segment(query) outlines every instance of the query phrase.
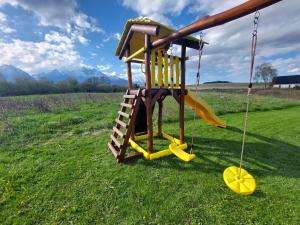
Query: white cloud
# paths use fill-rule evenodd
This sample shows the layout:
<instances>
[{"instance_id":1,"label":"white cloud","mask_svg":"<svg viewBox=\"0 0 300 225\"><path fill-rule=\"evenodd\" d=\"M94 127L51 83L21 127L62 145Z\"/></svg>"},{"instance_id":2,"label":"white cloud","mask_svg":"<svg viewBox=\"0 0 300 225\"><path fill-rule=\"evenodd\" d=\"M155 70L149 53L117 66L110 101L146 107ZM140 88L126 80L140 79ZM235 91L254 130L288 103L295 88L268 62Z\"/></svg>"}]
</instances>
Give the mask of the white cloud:
<instances>
[{"instance_id":1,"label":"white cloud","mask_svg":"<svg viewBox=\"0 0 300 225\"><path fill-rule=\"evenodd\" d=\"M124 6L138 12L139 15L144 17L148 17L156 21L167 24L171 24L171 22L166 16L166 14L178 15L191 1L192 0L186 0L168 1L156 0L152 0L151 3L147 0L123 0L122 2L123 6Z\"/></svg>"},{"instance_id":2,"label":"white cloud","mask_svg":"<svg viewBox=\"0 0 300 225\"><path fill-rule=\"evenodd\" d=\"M256 65L265 62L271 62L279 71L279 75L284 75L290 73L295 73L300 66L299 55L295 57L292 55L299 53L300 45L300 30L296 28L300 27L300 6L296 0L291 0L282 2L265 9L261 10L261 14L258 31L258 43L257 50ZM247 81L249 72L250 57L251 35L253 27L253 14L221 26L216 27L205 31L205 40L209 42L209 45L205 47L201 70L203 75L203 81L221 79L227 79L235 81ZM198 12L206 12L206 14L214 14L239 4L246 1L217 1L201 0L191 7L189 11ZM189 64L191 68L196 68L197 61L196 52L189 52L192 56Z\"/></svg>"},{"instance_id":3,"label":"white cloud","mask_svg":"<svg viewBox=\"0 0 300 225\"><path fill-rule=\"evenodd\" d=\"M16 32L16 30L8 26L7 22L7 18L6 15L0 12L0 34L1 32L7 34L11 33Z\"/></svg>"},{"instance_id":4,"label":"white cloud","mask_svg":"<svg viewBox=\"0 0 300 225\"><path fill-rule=\"evenodd\" d=\"M105 64L101 65L97 65L97 68L101 71L106 71L112 68L112 65L110 64Z\"/></svg>"},{"instance_id":5,"label":"white cloud","mask_svg":"<svg viewBox=\"0 0 300 225\"><path fill-rule=\"evenodd\" d=\"M119 41L121 38L121 34L120 33L116 33L113 35L115 39Z\"/></svg>"},{"instance_id":6,"label":"white cloud","mask_svg":"<svg viewBox=\"0 0 300 225\"><path fill-rule=\"evenodd\" d=\"M0 42L0 64L9 64L14 65L22 69L27 72L32 73L37 73L54 69L67 68L75 68L81 65L82 63L79 53L74 49L74 44L72 40L66 36L61 35L57 32L51 32L46 34L43 41L37 42L24 41L17 39L15 39L8 43Z\"/></svg>"},{"instance_id":7,"label":"white cloud","mask_svg":"<svg viewBox=\"0 0 300 225\"><path fill-rule=\"evenodd\" d=\"M84 36L85 33L90 32L95 32L106 33L102 29L98 27L94 18L87 15L81 12L78 8L78 6L75 0L55 0L57 1L49 0L38 1L34 0L0 0L0 6L5 4L9 4L15 7L20 7L31 12L35 15L39 22L39 26L50 26L59 28L73 36L73 40L74 39L85 45L88 41Z\"/></svg>"},{"instance_id":8,"label":"white cloud","mask_svg":"<svg viewBox=\"0 0 300 225\"><path fill-rule=\"evenodd\" d=\"M300 5L297 0L291 0L281 2L262 10L261 11L260 21L258 33L258 45L256 65L265 62L271 62L279 70L279 74L296 73L300 67L299 53L300 45L300 28L300 13ZM214 79L227 79L233 81L247 81L249 72L251 36L253 25L253 14L245 17L217 27L205 30L205 40L209 42L209 46L205 46L201 70L203 74L201 82ZM122 0L124 6L135 11L141 16L146 16L164 23L171 24L167 17L170 15L179 15L184 9L192 15L202 15L212 15L233 7L245 2L245 0L236 0L238 1L224 0L215 1L207 0L200 0L166 1L154 0L149 5L147 0ZM197 64L197 52L189 50L188 73L191 77L195 72Z\"/></svg>"}]
</instances>

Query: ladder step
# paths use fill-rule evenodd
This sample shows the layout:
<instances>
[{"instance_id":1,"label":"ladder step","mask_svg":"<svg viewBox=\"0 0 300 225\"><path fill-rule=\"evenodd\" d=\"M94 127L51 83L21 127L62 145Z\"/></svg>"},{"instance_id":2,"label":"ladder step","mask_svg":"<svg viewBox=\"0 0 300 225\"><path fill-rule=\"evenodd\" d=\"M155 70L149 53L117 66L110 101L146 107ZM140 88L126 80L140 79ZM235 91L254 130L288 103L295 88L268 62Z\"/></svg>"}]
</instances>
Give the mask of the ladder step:
<instances>
[{"instance_id":1,"label":"ladder step","mask_svg":"<svg viewBox=\"0 0 300 225\"><path fill-rule=\"evenodd\" d=\"M133 109L133 105L132 104L122 103L121 102L121 106L126 107L131 109L132 107Z\"/></svg>"},{"instance_id":2,"label":"ladder step","mask_svg":"<svg viewBox=\"0 0 300 225\"><path fill-rule=\"evenodd\" d=\"M128 128L128 125L124 122L118 119L117 119L114 121L123 127L126 128Z\"/></svg>"},{"instance_id":3,"label":"ladder step","mask_svg":"<svg viewBox=\"0 0 300 225\"><path fill-rule=\"evenodd\" d=\"M124 98L131 99L135 99L136 97L136 95L123 95Z\"/></svg>"},{"instance_id":4,"label":"ladder step","mask_svg":"<svg viewBox=\"0 0 300 225\"><path fill-rule=\"evenodd\" d=\"M124 136L124 135L118 128L114 126L113 129L114 133L115 131L122 139Z\"/></svg>"},{"instance_id":5,"label":"ladder step","mask_svg":"<svg viewBox=\"0 0 300 225\"><path fill-rule=\"evenodd\" d=\"M127 156L124 158L124 162L127 162L138 158L142 158L143 156L143 154L138 152L139 153L136 153L132 155Z\"/></svg>"},{"instance_id":6,"label":"ladder step","mask_svg":"<svg viewBox=\"0 0 300 225\"><path fill-rule=\"evenodd\" d=\"M119 149L121 146L122 145L118 142L117 138L116 138L112 135L110 136L112 140Z\"/></svg>"},{"instance_id":7,"label":"ladder step","mask_svg":"<svg viewBox=\"0 0 300 225\"><path fill-rule=\"evenodd\" d=\"M118 156L118 151L113 147L111 143L108 143L108 146L111 151L115 157L116 159Z\"/></svg>"},{"instance_id":8,"label":"ladder step","mask_svg":"<svg viewBox=\"0 0 300 225\"><path fill-rule=\"evenodd\" d=\"M124 116L122 117L130 118L130 115L124 112L120 111L118 111L118 114Z\"/></svg>"}]
</instances>

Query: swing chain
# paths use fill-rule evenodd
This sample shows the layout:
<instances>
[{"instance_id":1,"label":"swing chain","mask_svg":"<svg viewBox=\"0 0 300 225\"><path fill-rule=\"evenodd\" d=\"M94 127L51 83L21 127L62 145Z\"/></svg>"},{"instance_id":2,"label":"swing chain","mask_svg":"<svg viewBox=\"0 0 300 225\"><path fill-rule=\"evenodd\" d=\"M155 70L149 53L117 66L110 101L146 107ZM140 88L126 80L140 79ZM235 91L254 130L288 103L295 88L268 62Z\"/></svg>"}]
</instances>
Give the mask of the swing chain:
<instances>
[{"instance_id":1,"label":"swing chain","mask_svg":"<svg viewBox=\"0 0 300 225\"><path fill-rule=\"evenodd\" d=\"M248 114L250 101L250 97L252 86L252 80L254 65L256 53L257 37L257 32L259 20L260 12L258 11L256 11L254 17L253 25L254 25L253 31L252 34L251 53L251 62L250 66L249 83L247 96L246 103L246 111L244 121L243 135L242 144L242 148L241 152L240 161L239 173L241 176L241 171L243 160L244 149L246 136L247 124L248 118Z\"/></svg>"},{"instance_id":2,"label":"swing chain","mask_svg":"<svg viewBox=\"0 0 300 225\"><path fill-rule=\"evenodd\" d=\"M198 88L200 84L200 73L201 61L203 50L204 45L203 41L204 33L202 32L200 32L199 37L199 46L198 57L198 61L196 77L196 95L198 95ZM192 138L192 142L190 152L191 155L193 153L194 139L194 133L196 132L193 132ZM196 113L194 109L194 124L196 119Z\"/></svg>"},{"instance_id":3,"label":"swing chain","mask_svg":"<svg viewBox=\"0 0 300 225\"><path fill-rule=\"evenodd\" d=\"M199 37L199 44L198 59L197 74L196 76L197 80L197 86L195 87L199 86L200 82L200 67L201 63L200 65L203 49L203 36L204 36L203 32L200 32Z\"/></svg>"}]
</instances>

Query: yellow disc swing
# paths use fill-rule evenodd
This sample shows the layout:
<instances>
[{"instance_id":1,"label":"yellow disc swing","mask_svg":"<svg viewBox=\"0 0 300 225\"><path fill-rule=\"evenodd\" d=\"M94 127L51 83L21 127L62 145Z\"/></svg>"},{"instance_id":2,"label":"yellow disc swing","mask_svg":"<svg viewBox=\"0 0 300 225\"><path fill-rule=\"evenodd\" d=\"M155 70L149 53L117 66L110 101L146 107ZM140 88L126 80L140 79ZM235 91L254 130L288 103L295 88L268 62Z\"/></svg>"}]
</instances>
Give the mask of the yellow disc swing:
<instances>
[{"instance_id":1,"label":"yellow disc swing","mask_svg":"<svg viewBox=\"0 0 300 225\"><path fill-rule=\"evenodd\" d=\"M252 85L252 78L255 58L257 38L257 33L258 23L260 14L258 10L254 16L254 27L252 35L251 59L250 72L250 76L247 96L246 103L246 109L244 121L243 137L242 142L241 154L240 159L240 163L239 167L233 166L226 168L223 174L223 178L227 186L233 191L239 194L244 195L250 195L255 191L256 187L256 183L254 177L244 169L242 167L245 142L247 126L249 106L250 101L250 97Z\"/></svg>"}]
</instances>

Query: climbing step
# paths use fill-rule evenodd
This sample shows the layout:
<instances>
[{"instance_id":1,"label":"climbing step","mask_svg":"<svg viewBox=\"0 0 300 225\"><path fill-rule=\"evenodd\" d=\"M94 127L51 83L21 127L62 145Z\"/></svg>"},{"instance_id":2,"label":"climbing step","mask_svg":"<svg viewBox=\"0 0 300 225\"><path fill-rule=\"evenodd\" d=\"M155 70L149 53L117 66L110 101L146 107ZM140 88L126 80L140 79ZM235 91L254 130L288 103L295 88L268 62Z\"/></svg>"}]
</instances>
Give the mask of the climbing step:
<instances>
[{"instance_id":1,"label":"climbing step","mask_svg":"<svg viewBox=\"0 0 300 225\"><path fill-rule=\"evenodd\" d=\"M128 125L124 122L118 119L116 119L115 122L125 128L128 128Z\"/></svg>"},{"instance_id":2,"label":"climbing step","mask_svg":"<svg viewBox=\"0 0 300 225\"><path fill-rule=\"evenodd\" d=\"M114 132L118 134L119 137L123 138L124 136L124 135L118 128L114 126L113 129Z\"/></svg>"},{"instance_id":3,"label":"climbing step","mask_svg":"<svg viewBox=\"0 0 300 225\"><path fill-rule=\"evenodd\" d=\"M121 106L132 109L133 107L133 105L131 104L125 103L121 103Z\"/></svg>"},{"instance_id":4,"label":"climbing step","mask_svg":"<svg viewBox=\"0 0 300 225\"><path fill-rule=\"evenodd\" d=\"M126 118L130 118L130 115L124 112L120 111L118 111L118 114Z\"/></svg>"},{"instance_id":5,"label":"climbing step","mask_svg":"<svg viewBox=\"0 0 300 225\"><path fill-rule=\"evenodd\" d=\"M119 148L121 147L121 145L118 141L117 138L116 138L112 135L110 136L115 145Z\"/></svg>"},{"instance_id":6,"label":"climbing step","mask_svg":"<svg viewBox=\"0 0 300 225\"><path fill-rule=\"evenodd\" d=\"M127 90L126 94L122 96L125 98L121 104L121 108L118 112L118 116L115 120L116 124L113 128L113 132L111 136L110 135L111 141L108 145L108 147L112 152L115 157L116 157L118 162L125 162L135 158L141 157L141 154L129 155L129 156L125 154L126 149L128 145L129 139L133 132L135 132L134 129L135 122L138 112L141 100L141 90L139 89L133 94L129 92L132 90ZM127 129L123 132L119 129L122 127ZM123 121L126 117L128 120Z\"/></svg>"},{"instance_id":7,"label":"climbing step","mask_svg":"<svg viewBox=\"0 0 300 225\"><path fill-rule=\"evenodd\" d=\"M108 146L111 151L115 157L116 159L118 156L118 151L113 147L111 143L108 143Z\"/></svg>"},{"instance_id":8,"label":"climbing step","mask_svg":"<svg viewBox=\"0 0 300 225\"><path fill-rule=\"evenodd\" d=\"M136 97L136 95L124 95L122 96L126 99L135 99Z\"/></svg>"}]
</instances>

